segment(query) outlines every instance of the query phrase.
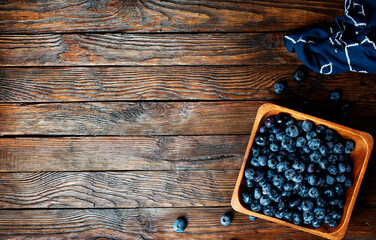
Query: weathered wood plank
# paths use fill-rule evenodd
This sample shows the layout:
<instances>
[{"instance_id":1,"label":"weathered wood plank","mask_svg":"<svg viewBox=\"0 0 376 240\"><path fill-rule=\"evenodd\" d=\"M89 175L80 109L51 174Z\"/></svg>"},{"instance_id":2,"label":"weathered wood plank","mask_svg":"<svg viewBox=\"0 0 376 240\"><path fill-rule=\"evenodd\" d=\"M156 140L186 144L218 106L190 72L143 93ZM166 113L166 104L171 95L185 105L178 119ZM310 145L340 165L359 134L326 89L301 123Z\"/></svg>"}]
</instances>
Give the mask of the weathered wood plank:
<instances>
[{"instance_id":1,"label":"weathered wood plank","mask_svg":"<svg viewBox=\"0 0 376 240\"><path fill-rule=\"evenodd\" d=\"M138 171L116 172L65 172L1 173L0 178L0 209L13 208L126 208L149 207L176 207L207 206L212 207L229 205L239 170L206 170L204 171Z\"/></svg>"},{"instance_id":2,"label":"weathered wood plank","mask_svg":"<svg viewBox=\"0 0 376 240\"><path fill-rule=\"evenodd\" d=\"M198 171L193 170L187 171L138 171L116 172L58 172L0 173L0 209L19 208L126 208L149 207L199 207L203 206L208 207L227 206L231 200L232 194L239 171L239 163L236 170L215 170L209 169ZM367 169L367 175L363 181L362 187L357 200L357 206L375 207L376 203L374 198L376 190L375 175L375 169Z\"/></svg>"},{"instance_id":3,"label":"weathered wood plank","mask_svg":"<svg viewBox=\"0 0 376 240\"><path fill-rule=\"evenodd\" d=\"M0 236L9 239L23 239L27 238L50 239L95 239L99 238L120 239L233 239L322 239L309 234L262 220L253 222L249 221L247 216L242 214L236 214L232 224L226 227L220 225L220 216L231 209L228 207L219 207L217 208L159 208L117 209L61 210L0 210ZM372 239L376 237L375 219L376 213L376 208L355 208L345 239ZM175 233L172 226L175 219L182 216L186 216L188 220L188 226L183 233Z\"/></svg>"},{"instance_id":4,"label":"weathered wood plank","mask_svg":"<svg viewBox=\"0 0 376 240\"><path fill-rule=\"evenodd\" d=\"M342 89L344 98L351 101L376 101L376 74L369 74L347 73L334 76L328 76L310 73L306 81L301 85L292 80L292 75L299 66L293 65L272 65L268 66L233 66L229 67L205 66L198 66L194 67L186 66L144 67L78 67L0 68L0 102L58 102L81 101L142 100L276 100L282 97L274 93L274 84L278 81L288 81L288 88L283 98L290 99L302 94L306 99L327 100L328 91L338 88Z\"/></svg>"},{"instance_id":5,"label":"weathered wood plank","mask_svg":"<svg viewBox=\"0 0 376 240\"><path fill-rule=\"evenodd\" d=\"M258 108L265 102L259 101L221 101L217 102L89 102L25 104L4 103L0 105L0 135L6 135L122 135L201 135L224 134L249 134ZM350 110L349 119L345 124L350 127L374 133L374 125L376 117L376 103L368 103L358 102ZM338 116L334 105L318 102L310 107L309 112L325 119L337 121ZM289 106L295 104L286 102L280 105Z\"/></svg>"},{"instance_id":6,"label":"weathered wood plank","mask_svg":"<svg viewBox=\"0 0 376 240\"><path fill-rule=\"evenodd\" d=\"M14 104L0 104L0 134L7 135L41 134L56 135L185 135L210 134L249 134L255 114L262 102L113 102L109 103L97 102L89 103L64 103L24 105Z\"/></svg>"},{"instance_id":7,"label":"weathered wood plank","mask_svg":"<svg viewBox=\"0 0 376 240\"><path fill-rule=\"evenodd\" d=\"M122 31L143 32L203 32L207 31L214 32L275 31L291 30L309 25L333 22L334 17L343 14L343 1L337 0L328 2L323 0L313 1L307 1L301 0L292 2L287 0L278 1L274 0L262 1L251 1L247 0L235 1L205 1L201 0L195 1L122 1L118 0L104 1L72 1L54 0L47 3L43 1L33 1L25 4L21 1L3 1L0 5L0 33L7 33L93 32L118 32Z\"/></svg>"},{"instance_id":8,"label":"weathered wood plank","mask_svg":"<svg viewBox=\"0 0 376 240\"><path fill-rule=\"evenodd\" d=\"M0 138L0 172L43 171L88 171L127 170L182 170L205 169L239 169L249 139L249 135L214 135L212 136L166 136L144 137L140 136L132 137L83 137L45 138Z\"/></svg>"},{"instance_id":9,"label":"weathered wood plank","mask_svg":"<svg viewBox=\"0 0 376 240\"><path fill-rule=\"evenodd\" d=\"M47 65L52 66L75 65L199 65L213 65L288 64L298 63L298 59L286 50L282 41L282 34L278 33L260 34L245 33L231 34L216 34L211 34L71 34L61 35L55 34L33 35L0 35L0 66L38 66Z\"/></svg>"}]
</instances>

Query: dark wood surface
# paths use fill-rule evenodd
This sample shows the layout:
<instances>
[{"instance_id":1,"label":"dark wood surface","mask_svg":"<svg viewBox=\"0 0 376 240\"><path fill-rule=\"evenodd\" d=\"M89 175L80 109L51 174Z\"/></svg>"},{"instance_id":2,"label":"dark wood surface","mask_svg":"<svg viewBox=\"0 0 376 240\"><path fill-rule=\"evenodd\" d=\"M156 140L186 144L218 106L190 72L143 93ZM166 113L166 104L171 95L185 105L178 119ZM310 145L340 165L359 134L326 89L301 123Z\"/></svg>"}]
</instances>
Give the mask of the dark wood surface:
<instances>
[{"instance_id":1,"label":"dark wood surface","mask_svg":"<svg viewBox=\"0 0 376 240\"><path fill-rule=\"evenodd\" d=\"M262 220L252 222L244 215L235 213L233 223L227 227L220 226L220 216L231 211L230 199L258 107L267 101L295 108L303 97L311 102L304 110L312 114L376 135L376 74L343 73L332 77L309 72L307 81L299 85L292 80L293 73L301 64L296 57L285 50L282 40L283 34L318 24L333 23L334 17L343 14L343 1L306 0L230 1L110 1L90 0L18 1L0 1L0 239L308 239L321 239L312 235ZM345 239L376 239L376 166L374 153L369 163ZM326 102L329 91L338 88L342 89L344 99L351 103L348 119L338 118L338 105ZM172 227L173 221L182 215L188 218L188 227L184 233L175 233ZM288 90L282 97L272 92L276 81L288 81Z\"/></svg>"}]
</instances>

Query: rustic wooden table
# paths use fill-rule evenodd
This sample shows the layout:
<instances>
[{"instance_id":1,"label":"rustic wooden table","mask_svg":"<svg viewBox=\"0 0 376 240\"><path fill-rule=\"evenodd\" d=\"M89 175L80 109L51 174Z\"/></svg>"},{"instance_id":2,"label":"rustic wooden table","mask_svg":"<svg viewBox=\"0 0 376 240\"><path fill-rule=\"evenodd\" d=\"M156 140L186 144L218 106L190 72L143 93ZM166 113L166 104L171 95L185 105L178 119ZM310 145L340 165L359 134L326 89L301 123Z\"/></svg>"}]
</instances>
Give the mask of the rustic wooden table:
<instances>
[{"instance_id":1,"label":"rustic wooden table","mask_svg":"<svg viewBox=\"0 0 376 240\"><path fill-rule=\"evenodd\" d=\"M312 235L262 220L250 222L246 215L236 214L231 226L223 227L220 223L221 215L231 210L230 200L257 108L263 103L270 102L292 107L302 96L310 101L307 111L325 119L338 121L334 104L327 104L328 91L337 88L342 88L344 98L351 103L348 119L340 120L346 125L375 134L376 106L376 74L347 73L331 77L310 73L308 79L300 86L292 80L292 74L300 65L299 59L285 50L282 40L284 34L305 27L333 22L334 17L343 14L343 0L204 1L152 1L51 0L53 1L0 1L0 239L320 239ZM376 163L372 155L345 239L376 239ZM172 227L174 220L181 216L187 217L189 223L185 233L175 233ZM280 80L288 81L289 89L282 97L273 92L274 83Z\"/></svg>"}]
</instances>

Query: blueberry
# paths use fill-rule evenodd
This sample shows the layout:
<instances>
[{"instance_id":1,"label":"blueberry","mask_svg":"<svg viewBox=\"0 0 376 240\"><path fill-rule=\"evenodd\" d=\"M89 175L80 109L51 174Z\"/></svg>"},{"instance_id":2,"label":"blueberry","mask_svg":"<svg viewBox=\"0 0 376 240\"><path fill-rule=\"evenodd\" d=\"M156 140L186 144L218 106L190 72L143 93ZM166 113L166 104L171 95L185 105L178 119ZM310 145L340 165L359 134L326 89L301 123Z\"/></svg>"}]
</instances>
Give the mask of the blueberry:
<instances>
[{"instance_id":1,"label":"blueberry","mask_svg":"<svg viewBox=\"0 0 376 240\"><path fill-rule=\"evenodd\" d=\"M312 222L312 227L317 228L318 228L322 225L323 221L321 219L315 218L314 219Z\"/></svg>"},{"instance_id":2,"label":"blueberry","mask_svg":"<svg viewBox=\"0 0 376 240\"><path fill-rule=\"evenodd\" d=\"M248 216L248 217L250 221L254 221L258 219L257 218L253 216L249 215Z\"/></svg>"},{"instance_id":3,"label":"blueberry","mask_svg":"<svg viewBox=\"0 0 376 240\"><path fill-rule=\"evenodd\" d=\"M310 132L314 125L312 121L308 120L306 120L302 122L302 130L306 132Z\"/></svg>"},{"instance_id":4,"label":"blueberry","mask_svg":"<svg viewBox=\"0 0 376 240\"><path fill-rule=\"evenodd\" d=\"M312 152L309 156L311 162L315 163L319 163L319 162L322 158L321 154L317 151L313 151L315 152Z\"/></svg>"},{"instance_id":5,"label":"blueberry","mask_svg":"<svg viewBox=\"0 0 376 240\"><path fill-rule=\"evenodd\" d=\"M333 206L338 205L339 201L338 199L330 199L328 202L329 204Z\"/></svg>"},{"instance_id":6,"label":"blueberry","mask_svg":"<svg viewBox=\"0 0 376 240\"><path fill-rule=\"evenodd\" d=\"M292 179L293 182L298 183L302 182L303 178L304 177L300 174L296 174Z\"/></svg>"},{"instance_id":7,"label":"blueberry","mask_svg":"<svg viewBox=\"0 0 376 240\"><path fill-rule=\"evenodd\" d=\"M343 174L338 175L336 177L336 181L340 183L344 183L346 180L346 176Z\"/></svg>"},{"instance_id":8,"label":"blueberry","mask_svg":"<svg viewBox=\"0 0 376 240\"><path fill-rule=\"evenodd\" d=\"M287 182L283 185L283 189L286 191L291 191L293 189L294 185L292 182Z\"/></svg>"},{"instance_id":9,"label":"blueberry","mask_svg":"<svg viewBox=\"0 0 376 240\"><path fill-rule=\"evenodd\" d=\"M326 129L325 134L324 140L327 141L332 141L335 134L335 131L331 129Z\"/></svg>"},{"instance_id":10,"label":"blueberry","mask_svg":"<svg viewBox=\"0 0 376 240\"><path fill-rule=\"evenodd\" d=\"M279 149L279 145L276 143L271 143L270 146L269 145L271 151L273 152L277 152Z\"/></svg>"},{"instance_id":11,"label":"blueberry","mask_svg":"<svg viewBox=\"0 0 376 240\"><path fill-rule=\"evenodd\" d=\"M286 130L286 134L290 137L297 137L299 135L299 131L298 127L294 125L291 125L287 127Z\"/></svg>"},{"instance_id":12,"label":"blueberry","mask_svg":"<svg viewBox=\"0 0 376 240\"><path fill-rule=\"evenodd\" d=\"M338 161L338 156L334 154L332 154L328 157L328 161L331 163L337 163Z\"/></svg>"},{"instance_id":13,"label":"blueberry","mask_svg":"<svg viewBox=\"0 0 376 240\"><path fill-rule=\"evenodd\" d=\"M325 157L326 156L329 154L329 151L327 147L323 145L322 144L319 148L319 151L321 155Z\"/></svg>"},{"instance_id":14,"label":"blueberry","mask_svg":"<svg viewBox=\"0 0 376 240\"><path fill-rule=\"evenodd\" d=\"M247 168L244 173L246 178L249 179L251 179L252 178L254 173L255 173L255 170L251 168Z\"/></svg>"},{"instance_id":15,"label":"blueberry","mask_svg":"<svg viewBox=\"0 0 376 240\"><path fill-rule=\"evenodd\" d=\"M328 161L324 159L320 159L318 162L319 165L322 170L328 169L327 168L328 164L329 165Z\"/></svg>"},{"instance_id":16,"label":"blueberry","mask_svg":"<svg viewBox=\"0 0 376 240\"><path fill-rule=\"evenodd\" d=\"M330 174L332 175L336 175L338 172L338 170L336 166L334 165L330 165L327 169Z\"/></svg>"},{"instance_id":17,"label":"blueberry","mask_svg":"<svg viewBox=\"0 0 376 240\"><path fill-rule=\"evenodd\" d=\"M287 199L291 198L292 194L292 192L290 191L282 191L281 196L282 197L286 199Z\"/></svg>"},{"instance_id":18,"label":"blueberry","mask_svg":"<svg viewBox=\"0 0 376 240\"><path fill-rule=\"evenodd\" d=\"M321 125L316 126L316 129L315 130L319 137L320 136L324 136L326 132L327 128L325 125L319 124Z\"/></svg>"},{"instance_id":19,"label":"blueberry","mask_svg":"<svg viewBox=\"0 0 376 240\"><path fill-rule=\"evenodd\" d=\"M242 193L243 201L245 204L250 204L252 202L250 194L246 192L244 192Z\"/></svg>"},{"instance_id":20,"label":"blueberry","mask_svg":"<svg viewBox=\"0 0 376 240\"><path fill-rule=\"evenodd\" d=\"M268 141L271 143L275 142L276 140L276 135L272 134L271 133L268 137Z\"/></svg>"},{"instance_id":21,"label":"blueberry","mask_svg":"<svg viewBox=\"0 0 376 240\"><path fill-rule=\"evenodd\" d=\"M288 180L292 180L292 178L296 176L296 174L295 170L290 168L291 169L287 169L284 173L286 179Z\"/></svg>"},{"instance_id":22,"label":"blueberry","mask_svg":"<svg viewBox=\"0 0 376 240\"><path fill-rule=\"evenodd\" d=\"M247 179L246 182L248 188L253 188L255 185L255 181L254 183L251 179Z\"/></svg>"},{"instance_id":23,"label":"blueberry","mask_svg":"<svg viewBox=\"0 0 376 240\"><path fill-rule=\"evenodd\" d=\"M296 141L296 147L300 148L306 145L307 141L304 137L298 137Z\"/></svg>"},{"instance_id":24,"label":"blueberry","mask_svg":"<svg viewBox=\"0 0 376 240\"><path fill-rule=\"evenodd\" d=\"M303 162L299 161L295 161L292 166L293 169L297 171L295 172L302 173L305 169L305 164Z\"/></svg>"},{"instance_id":25,"label":"blueberry","mask_svg":"<svg viewBox=\"0 0 376 240\"><path fill-rule=\"evenodd\" d=\"M278 174L274 176L273 177L272 182L273 180L273 185L277 187L282 187L285 181L285 178L282 176Z\"/></svg>"},{"instance_id":26,"label":"blueberry","mask_svg":"<svg viewBox=\"0 0 376 240\"><path fill-rule=\"evenodd\" d=\"M260 166L258 160L258 158L257 157L253 157L250 162L252 166L256 167Z\"/></svg>"},{"instance_id":27,"label":"blueberry","mask_svg":"<svg viewBox=\"0 0 376 240\"><path fill-rule=\"evenodd\" d=\"M253 195L255 199L260 199L262 195L261 190L260 188L256 187L254 190L254 195Z\"/></svg>"},{"instance_id":28,"label":"blueberry","mask_svg":"<svg viewBox=\"0 0 376 240\"><path fill-rule=\"evenodd\" d=\"M267 169L267 178L269 179L273 178L276 174L276 173L273 169L269 169L268 171Z\"/></svg>"},{"instance_id":29,"label":"blueberry","mask_svg":"<svg viewBox=\"0 0 376 240\"><path fill-rule=\"evenodd\" d=\"M310 149L315 150L319 149L321 143L320 139L316 138L314 138L308 141L308 145Z\"/></svg>"},{"instance_id":30,"label":"blueberry","mask_svg":"<svg viewBox=\"0 0 376 240\"><path fill-rule=\"evenodd\" d=\"M307 168L307 172L310 173L312 173L316 171L316 165L314 163L310 163Z\"/></svg>"},{"instance_id":31,"label":"blueberry","mask_svg":"<svg viewBox=\"0 0 376 240\"><path fill-rule=\"evenodd\" d=\"M177 232L183 232L185 229L187 225L187 222L185 218L180 218L176 219L173 225L174 230Z\"/></svg>"},{"instance_id":32,"label":"blueberry","mask_svg":"<svg viewBox=\"0 0 376 240\"><path fill-rule=\"evenodd\" d=\"M281 141L287 136L286 133L282 132L280 132L276 134L276 139L279 141Z\"/></svg>"},{"instance_id":33,"label":"blueberry","mask_svg":"<svg viewBox=\"0 0 376 240\"><path fill-rule=\"evenodd\" d=\"M346 164L346 172L349 173L352 171L352 167L350 162L349 162L347 163Z\"/></svg>"},{"instance_id":34,"label":"blueberry","mask_svg":"<svg viewBox=\"0 0 376 240\"><path fill-rule=\"evenodd\" d=\"M268 158L264 155L260 155L258 158L259 165L262 166L266 166L267 164Z\"/></svg>"},{"instance_id":35,"label":"blueberry","mask_svg":"<svg viewBox=\"0 0 376 240\"><path fill-rule=\"evenodd\" d=\"M252 211L256 212L260 212L262 210L262 206L258 203L256 202L252 202L250 206Z\"/></svg>"},{"instance_id":36,"label":"blueberry","mask_svg":"<svg viewBox=\"0 0 376 240\"><path fill-rule=\"evenodd\" d=\"M337 90L332 90L329 94L329 100L334 102L338 102L341 99L342 95L340 91L336 89Z\"/></svg>"},{"instance_id":37,"label":"blueberry","mask_svg":"<svg viewBox=\"0 0 376 240\"><path fill-rule=\"evenodd\" d=\"M329 153L332 153L335 143L330 141L326 143L326 145L329 151Z\"/></svg>"},{"instance_id":38,"label":"blueberry","mask_svg":"<svg viewBox=\"0 0 376 240\"><path fill-rule=\"evenodd\" d=\"M313 131L311 131L306 134L306 138L308 141L314 138L317 138L317 133Z\"/></svg>"},{"instance_id":39,"label":"blueberry","mask_svg":"<svg viewBox=\"0 0 376 240\"><path fill-rule=\"evenodd\" d=\"M279 82L275 84L274 87L274 91L278 94L282 94L285 90L287 88L287 84L284 82Z\"/></svg>"},{"instance_id":40,"label":"blueberry","mask_svg":"<svg viewBox=\"0 0 376 240\"><path fill-rule=\"evenodd\" d=\"M303 219L305 222L309 222L309 223L314 219L314 215L313 212L309 211L305 212L303 212Z\"/></svg>"},{"instance_id":41,"label":"blueberry","mask_svg":"<svg viewBox=\"0 0 376 240\"><path fill-rule=\"evenodd\" d=\"M226 226L230 225L231 221L231 217L227 214L223 214L225 215L222 215L221 220L221 224L224 226Z\"/></svg>"},{"instance_id":42,"label":"blueberry","mask_svg":"<svg viewBox=\"0 0 376 240\"><path fill-rule=\"evenodd\" d=\"M320 194L319 190L315 187L312 187L310 188L308 193L311 198L318 198Z\"/></svg>"},{"instance_id":43,"label":"blueberry","mask_svg":"<svg viewBox=\"0 0 376 240\"><path fill-rule=\"evenodd\" d=\"M342 214L340 212L336 211L332 214L332 219L339 220L342 216Z\"/></svg>"},{"instance_id":44,"label":"blueberry","mask_svg":"<svg viewBox=\"0 0 376 240\"><path fill-rule=\"evenodd\" d=\"M291 212L286 212L284 216L283 217L285 220L291 222L293 218L293 213Z\"/></svg>"},{"instance_id":45,"label":"blueberry","mask_svg":"<svg viewBox=\"0 0 376 240\"><path fill-rule=\"evenodd\" d=\"M329 229L330 228L336 228L338 226L339 222L336 220L332 220L328 222Z\"/></svg>"},{"instance_id":46,"label":"blueberry","mask_svg":"<svg viewBox=\"0 0 376 240\"><path fill-rule=\"evenodd\" d=\"M301 225L302 221L302 218L300 214L298 213L294 213L293 216L293 223L296 225Z\"/></svg>"},{"instance_id":47,"label":"blueberry","mask_svg":"<svg viewBox=\"0 0 376 240\"><path fill-rule=\"evenodd\" d=\"M344 184L345 188L350 188L352 186L352 182L351 178L346 178L345 183Z\"/></svg>"},{"instance_id":48,"label":"blueberry","mask_svg":"<svg viewBox=\"0 0 376 240\"><path fill-rule=\"evenodd\" d=\"M335 182L335 178L329 175L326 175L326 183L329 185L333 185Z\"/></svg>"},{"instance_id":49,"label":"blueberry","mask_svg":"<svg viewBox=\"0 0 376 240\"><path fill-rule=\"evenodd\" d=\"M344 151L344 147L342 143L338 143L334 145L333 152L336 154L342 154Z\"/></svg>"},{"instance_id":50,"label":"blueberry","mask_svg":"<svg viewBox=\"0 0 376 240\"><path fill-rule=\"evenodd\" d=\"M266 182L263 186L262 184L262 193L265 195L269 195L272 187L271 184L267 183Z\"/></svg>"},{"instance_id":51,"label":"blueberry","mask_svg":"<svg viewBox=\"0 0 376 240\"><path fill-rule=\"evenodd\" d=\"M254 175L253 176L253 181L257 182L258 183L264 180L265 179L265 175L264 172L260 171L255 171Z\"/></svg>"},{"instance_id":52,"label":"blueberry","mask_svg":"<svg viewBox=\"0 0 376 240\"><path fill-rule=\"evenodd\" d=\"M261 205L266 206L270 204L271 203L271 199L264 195L260 198L260 203Z\"/></svg>"},{"instance_id":53,"label":"blueberry","mask_svg":"<svg viewBox=\"0 0 376 240\"><path fill-rule=\"evenodd\" d=\"M288 118L285 124L286 128L287 127L296 123L295 119L291 117L289 118Z\"/></svg>"},{"instance_id":54,"label":"blueberry","mask_svg":"<svg viewBox=\"0 0 376 240\"><path fill-rule=\"evenodd\" d=\"M273 206L271 206L267 205L269 206L264 206L263 211L264 214L268 216L274 216L276 211L275 210Z\"/></svg>"},{"instance_id":55,"label":"blueberry","mask_svg":"<svg viewBox=\"0 0 376 240\"><path fill-rule=\"evenodd\" d=\"M315 217L318 219L322 219L324 218L326 213L325 208L321 207L316 207L314 210Z\"/></svg>"},{"instance_id":56,"label":"blueberry","mask_svg":"<svg viewBox=\"0 0 376 240\"><path fill-rule=\"evenodd\" d=\"M257 136L255 138L255 143L260 146L265 146L267 143L267 138L265 136L261 135Z\"/></svg>"},{"instance_id":57,"label":"blueberry","mask_svg":"<svg viewBox=\"0 0 376 240\"><path fill-rule=\"evenodd\" d=\"M349 154L354 150L355 146L354 142L352 141L346 141L345 144L344 152L347 154Z\"/></svg>"},{"instance_id":58,"label":"blueberry","mask_svg":"<svg viewBox=\"0 0 376 240\"><path fill-rule=\"evenodd\" d=\"M285 139L284 137L281 143L281 147L284 149L289 150L294 148L294 144L295 145L293 140L291 140L293 139L289 137L285 137Z\"/></svg>"},{"instance_id":59,"label":"blueberry","mask_svg":"<svg viewBox=\"0 0 376 240\"><path fill-rule=\"evenodd\" d=\"M329 223L331 220L331 216L329 215L325 215L324 220L323 218L324 223Z\"/></svg>"},{"instance_id":60,"label":"blueberry","mask_svg":"<svg viewBox=\"0 0 376 240\"><path fill-rule=\"evenodd\" d=\"M321 176L318 178L318 180L316 184L317 187L323 187L326 181L325 177Z\"/></svg>"},{"instance_id":61,"label":"blueberry","mask_svg":"<svg viewBox=\"0 0 376 240\"><path fill-rule=\"evenodd\" d=\"M321 197L320 197L316 199L316 203L317 207L322 207L323 209L326 205L326 200L325 200Z\"/></svg>"},{"instance_id":62,"label":"blueberry","mask_svg":"<svg viewBox=\"0 0 376 240\"><path fill-rule=\"evenodd\" d=\"M290 163L287 161L281 161L283 162L279 162L276 167L278 173L279 172L283 172L287 170L290 166Z\"/></svg>"},{"instance_id":63,"label":"blueberry","mask_svg":"<svg viewBox=\"0 0 376 240\"><path fill-rule=\"evenodd\" d=\"M310 200L304 200L301 205L301 207L304 212L311 211L314 209L314 203Z\"/></svg>"},{"instance_id":64,"label":"blueberry","mask_svg":"<svg viewBox=\"0 0 376 240\"><path fill-rule=\"evenodd\" d=\"M272 116L270 117L269 117L265 119L265 123L264 123L267 128L271 128L274 127L275 118Z\"/></svg>"},{"instance_id":65,"label":"blueberry","mask_svg":"<svg viewBox=\"0 0 376 240\"><path fill-rule=\"evenodd\" d=\"M317 176L313 174L309 174L307 177L307 183L312 186L315 186L317 183Z\"/></svg>"},{"instance_id":66,"label":"blueberry","mask_svg":"<svg viewBox=\"0 0 376 240\"><path fill-rule=\"evenodd\" d=\"M266 126L261 126L259 130L259 133L262 134L267 134L268 132L268 130Z\"/></svg>"},{"instance_id":67,"label":"blueberry","mask_svg":"<svg viewBox=\"0 0 376 240\"><path fill-rule=\"evenodd\" d=\"M276 159L272 158L273 159L269 159L267 164L268 168L273 169L275 169L278 163Z\"/></svg>"},{"instance_id":68,"label":"blueberry","mask_svg":"<svg viewBox=\"0 0 376 240\"><path fill-rule=\"evenodd\" d=\"M291 116L289 114L281 112L281 113L278 114L275 118L277 125L281 126L285 126L286 122L290 120L291 118Z\"/></svg>"},{"instance_id":69,"label":"blueberry","mask_svg":"<svg viewBox=\"0 0 376 240\"><path fill-rule=\"evenodd\" d=\"M278 202L277 206L277 210L284 210L286 208L286 204L285 201L282 201Z\"/></svg>"},{"instance_id":70,"label":"blueberry","mask_svg":"<svg viewBox=\"0 0 376 240\"><path fill-rule=\"evenodd\" d=\"M258 157L260 153L260 148L256 146L253 146L251 149L252 156L254 157Z\"/></svg>"},{"instance_id":71,"label":"blueberry","mask_svg":"<svg viewBox=\"0 0 376 240\"><path fill-rule=\"evenodd\" d=\"M276 218L281 219L283 218L286 212L287 211L280 210L276 212L275 215Z\"/></svg>"},{"instance_id":72,"label":"blueberry","mask_svg":"<svg viewBox=\"0 0 376 240\"><path fill-rule=\"evenodd\" d=\"M304 70L303 69L300 69L296 70L293 76L293 78L295 81L300 83L301 82L305 80L306 78L306 74Z\"/></svg>"},{"instance_id":73,"label":"blueberry","mask_svg":"<svg viewBox=\"0 0 376 240\"><path fill-rule=\"evenodd\" d=\"M326 190L325 188L324 195L328 198L333 198L334 196L334 192L331 188L327 188Z\"/></svg>"}]
</instances>

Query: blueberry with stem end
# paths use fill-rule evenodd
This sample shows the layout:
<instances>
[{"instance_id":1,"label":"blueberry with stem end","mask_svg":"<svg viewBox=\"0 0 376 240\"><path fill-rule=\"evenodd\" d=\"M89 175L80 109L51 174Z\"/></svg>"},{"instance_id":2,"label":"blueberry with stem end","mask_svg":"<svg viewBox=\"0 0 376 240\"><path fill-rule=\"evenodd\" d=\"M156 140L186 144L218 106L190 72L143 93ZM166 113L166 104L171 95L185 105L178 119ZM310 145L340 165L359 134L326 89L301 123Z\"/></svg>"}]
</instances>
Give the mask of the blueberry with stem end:
<instances>
[{"instance_id":1,"label":"blueberry with stem end","mask_svg":"<svg viewBox=\"0 0 376 240\"><path fill-rule=\"evenodd\" d=\"M337 102L342 98L342 94L340 90L336 89L331 91L330 90L329 96L330 97L328 97L330 101Z\"/></svg>"},{"instance_id":2,"label":"blueberry with stem end","mask_svg":"<svg viewBox=\"0 0 376 240\"><path fill-rule=\"evenodd\" d=\"M222 215L221 219L221 223L223 226L227 226L230 225L231 221L231 218L229 214L226 214Z\"/></svg>"},{"instance_id":3,"label":"blueberry with stem end","mask_svg":"<svg viewBox=\"0 0 376 240\"><path fill-rule=\"evenodd\" d=\"M183 217L179 217L181 218L176 219L173 225L174 230L177 232L183 232L185 229L187 225L187 220Z\"/></svg>"},{"instance_id":4,"label":"blueberry with stem end","mask_svg":"<svg viewBox=\"0 0 376 240\"><path fill-rule=\"evenodd\" d=\"M301 68L298 68L295 72L293 76L293 78L296 82L300 82L299 83L304 81L306 78L306 73L305 68L304 70L301 66Z\"/></svg>"},{"instance_id":5,"label":"blueberry with stem end","mask_svg":"<svg viewBox=\"0 0 376 240\"><path fill-rule=\"evenodd\" d=\"M274 91L278 94L282 94L285 90L287 87L287 86L286 82L282 82L284 81L280 82L279 82L274 85Z\"/></svg>"}]
</instances>

